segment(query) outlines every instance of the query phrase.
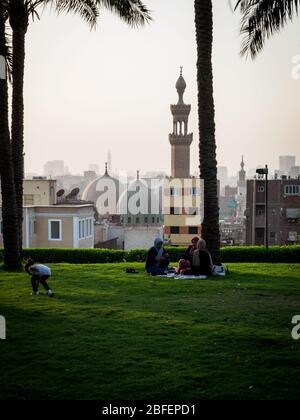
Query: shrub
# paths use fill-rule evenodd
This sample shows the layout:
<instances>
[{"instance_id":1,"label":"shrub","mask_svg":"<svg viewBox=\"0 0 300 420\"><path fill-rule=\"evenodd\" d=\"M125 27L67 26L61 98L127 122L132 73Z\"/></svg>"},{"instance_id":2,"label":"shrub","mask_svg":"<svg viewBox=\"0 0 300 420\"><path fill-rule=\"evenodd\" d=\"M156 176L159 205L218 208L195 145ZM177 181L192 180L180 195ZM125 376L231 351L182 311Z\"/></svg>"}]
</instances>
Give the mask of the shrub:
<instances>
[{"instance_id":1,"label":"shrub","mask_svg":"<svg viewBox=\"0 0 300 420\"><path fill-rule=\"evenodd\" d=\"M104 249L64 249L51 248L47 249L23 249L23 258L31 257L37 261L48 263L67 263L78 264L101 263L136 262L143 262L146 260L147 250L143 249L137 249L128 251ZM267 251L265 247L227 247L221 249L221 258L224 263L247 262L294 263L300 263L300 246L275 246L268 249ZM170 254L171 260L173 262L179 261L184 255L186 248L182 247L166 247L167 252ZM0 249L0 263L3 259L3 249Z\"/></svg>"},{"instance_id":2,"label":"shrub","mask_svg":"<svg viewBox=\"0 0 300 420\"><path fill-rule=\"evenodd\" d=\"M125 251L120 250L100 249L61 249L54 248L50 249L23 249L23 258L27 258L30 257L37 261L48 263L67 263L78 264L101 263L112 263L123 262L125 258Z\"/></svg>"},{"instance_id":3,"label":"shrub","mask_svg":"<svg viewBox=\"0 0 300 420\"><path fill-rule=\"evenodd\" d=\"M264 247L230 247L221 249L221 253L222 261L227 262L262 262L285 263L300 263L300 246L271 246L268 250Z\"/></svg>"}]
</instances>

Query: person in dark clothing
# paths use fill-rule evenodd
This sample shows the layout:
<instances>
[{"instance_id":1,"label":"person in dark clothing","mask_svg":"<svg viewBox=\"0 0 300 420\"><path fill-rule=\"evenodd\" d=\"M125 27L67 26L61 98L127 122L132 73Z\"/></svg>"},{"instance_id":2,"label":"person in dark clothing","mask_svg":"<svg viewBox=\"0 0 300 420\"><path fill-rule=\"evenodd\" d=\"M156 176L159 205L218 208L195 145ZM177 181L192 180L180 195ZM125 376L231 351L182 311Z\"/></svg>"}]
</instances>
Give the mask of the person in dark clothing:
<instances>
[{"instance_id":1,"label":"person in dark clothing","mask_svg":"<svg viewBox=\"0 0 300 420\"><path fill-rule=\"evenodd\" d=\"M148 251L146 263L146 271L150 274L154 276L158 275L162 275L166 273L168 267L170 262L169 255L163 247L163 240L160 238L156 238L154 242L154 246Z\"/></svg>"},{"instance_id":2,"label":"person in dark clothing","mask_svg":"<svg viewBox=\"0 0 300 420\"><path fill-rule=\"evenodd\" d=\"M194 237L191 242L193 243L188 247L188 248L185 253L183 259L189 261L191 264L193 260L193 254L197 249L197 245L199 241L199 237Z\"/></svg>"},{"instance_id":3,"label":"person in dark clothing","mask_svg":"<svg viewBox=\"0 0 300 420\"><path fill-rule=\"evenodd\" d=\"M53 296L53 292L50 288L47 282L51 275L51 271L49 267L44 265L35 263L34 259L29 258L26 262L24 269L25 269L25 272L32 276L31 279L32 291L31 295L35 296L39 295L39 284L42 284L45 289L45 295L51 297Z\"/></svg>"},{"instance_id":4,"label":"person in dark clothing","mask_svg":"<svg viewBox=\"0 0 300 420\"><path fill-rule=\"evenodd\" d=\"M200 239L197 246L197 250L193 252L192 271L194 275L210 276L213 275L213 262L210 254L206 249L206 242L202 239Z\"/></svg>"}]
</instances>

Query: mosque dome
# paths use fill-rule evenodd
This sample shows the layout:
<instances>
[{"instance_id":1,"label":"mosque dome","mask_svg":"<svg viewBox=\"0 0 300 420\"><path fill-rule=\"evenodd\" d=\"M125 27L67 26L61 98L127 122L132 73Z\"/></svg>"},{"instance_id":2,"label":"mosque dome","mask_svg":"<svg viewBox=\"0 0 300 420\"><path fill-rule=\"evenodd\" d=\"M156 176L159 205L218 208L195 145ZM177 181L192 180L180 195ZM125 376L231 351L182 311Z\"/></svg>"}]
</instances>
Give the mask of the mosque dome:
<instances>
[{"instance_id":1,"label":"mosque dome","mask_svg":"<svg viewBox=\"0 0 300 420\"><path fill-rule=\"evenodd\" d=\"M179 90L185 91L183 90L185 90L187 86L185 81L182 75L181 74L177 81L176 85L176 89Z\"/></svg>"},{"instance_id":2,"label":"mosque dome","mask_svg":"<svg viewBox=\"0 0 300 420\"><path fill-rule=\"evenodd\" d=\"M108 213L112 214L116 214L117 205L119 198L121 188L121 184L119 180L110 176L106 170L103 176L97 178L88 184L84 190L82 194L82 199L87 201L94 202L98 212L100 215L104 215Z\"/></svg>"}]
</instances>

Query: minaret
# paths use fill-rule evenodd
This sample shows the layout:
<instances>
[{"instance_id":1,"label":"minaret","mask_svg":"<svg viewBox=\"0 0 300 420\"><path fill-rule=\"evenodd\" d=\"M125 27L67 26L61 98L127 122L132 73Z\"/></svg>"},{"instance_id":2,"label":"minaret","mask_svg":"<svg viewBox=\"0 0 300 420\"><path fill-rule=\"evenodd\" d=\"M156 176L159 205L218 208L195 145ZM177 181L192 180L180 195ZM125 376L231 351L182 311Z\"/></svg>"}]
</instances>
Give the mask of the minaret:
<instances>
[{"instance_id":1,"label":"minaret","mask_svg":"<svg viewBox=\"0 0 300 420\"><path fill-rule=\"evenodd\" d=\"M171 110L173 117L173 133L169 135L169 139L171 146L171 176L174 178L190 178L190 146L193 140L193 133L188 134L188 120L191 109L191 105L186 105L183 100L183 96L186 88L186 83L182 75L182 68L181 66L180 76L176 84L176 87L179 97L177 105L171 105Z\"/></svg>"},{"instance_id":2,"label":"minaret","mask_svg":"<svg viewBox=\"0 0 300 420\"><path fill-rule=\"evenodd\" d=\"M241 169L239 172L239 177L237 185L238 189L237 196L237 204L238 202L237 215L236 213L237 218L244 218L245 216L246 206L247 186L246 176L246 172L244 168L245 166L244 160L242 155Z\"/></svg>"},{"instance_id":3,"label":"minaret","mask_svg":"<svg viewBox=\"0 0 300 420\"><path fill-rule=\"evenodd\" d=\"M241 170L239 172L239 181L241 182L245 182L246 180L246 171L244 169L245 165L244 160L242 155Z\"/></svg>"}]
</instances>

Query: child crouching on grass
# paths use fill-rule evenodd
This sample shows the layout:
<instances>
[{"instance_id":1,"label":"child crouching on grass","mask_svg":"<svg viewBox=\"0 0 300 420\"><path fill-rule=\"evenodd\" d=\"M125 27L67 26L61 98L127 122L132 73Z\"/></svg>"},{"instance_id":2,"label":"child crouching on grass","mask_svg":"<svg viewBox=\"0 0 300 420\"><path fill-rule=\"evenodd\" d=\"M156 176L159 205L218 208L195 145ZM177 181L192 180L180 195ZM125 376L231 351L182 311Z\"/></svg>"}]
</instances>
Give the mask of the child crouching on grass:
<instances>
[{"instance_id":1,"label":"child crouching on grass","mask_svg":"<svg viewBox=\"0 0 300 420\"><path fill-rule=\"evenodd\" d=\"M32 275L31 280L32 287L32 291L31 295L35 296L39 295L39 284L41 283L45 289L46 290L45 295L49 297L53 297L53 293L49 286L47 282L51 275L51 271L49 267L45 265L35 263L34 259L29 258L26 262L24 269L30 275Z\"/></svg>"}]
</instances>

